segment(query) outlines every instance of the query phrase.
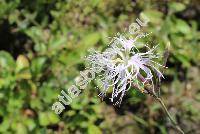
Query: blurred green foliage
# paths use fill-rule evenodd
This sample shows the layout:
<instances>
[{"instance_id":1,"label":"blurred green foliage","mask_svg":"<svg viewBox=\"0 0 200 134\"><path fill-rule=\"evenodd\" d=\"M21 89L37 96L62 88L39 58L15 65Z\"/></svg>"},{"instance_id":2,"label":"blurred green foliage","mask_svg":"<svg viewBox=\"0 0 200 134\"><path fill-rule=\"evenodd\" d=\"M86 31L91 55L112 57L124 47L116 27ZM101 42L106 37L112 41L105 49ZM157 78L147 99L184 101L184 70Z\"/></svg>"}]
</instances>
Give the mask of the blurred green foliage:
<instances>
[{"instance_id":1,"label":"blurred green foliage","mask_svg":"<svg viewBox=\"0 0 200 134\"><path fill-rule=\"evenodd\" d=\"M99 91L94 88L98 83L94 82L89 85L82 93L62 114L58 116L51 109L52 104L57 100L57 96L63 88L65 90L74 83L74 79L79 75L79 71L84 70L84 57L90 47L99 50L105 49L109 41L108 37L112 37L118 32L122 32L142 13L146 14L150 19L149 27L144 27L143 31L152 32L150 38L150 45L154 45L159 44L160 52L164 50L167 42L171 42L170 53L168 64L169 69L166 70L166 78L163 83L162 88L162 95L174 117L187 133L200 133L199 129L200 123L200 72L199 68L200 64L200 22L199 18L200 8L200 2L196 0L184 0L181 2L170 1L166 2L162 1L150 1L128 0L119 1L115 0L39 0L32 1L19 0L0 0L0 35L1 39L0 44L0 102L1 106L0 111L0 133L15 133L19 134L34 133L61 133L65 134L70 133L85 133L92 134L111 133L130 134L135 133L139 134L146 133L160 133L164 134L176 132L169 122L158 103L154 102L151 98L140 93L132 89L128 93L123 102L120 108L111 105L107 97L103 103L97 96Z\"/></svg>"}]
</instances>

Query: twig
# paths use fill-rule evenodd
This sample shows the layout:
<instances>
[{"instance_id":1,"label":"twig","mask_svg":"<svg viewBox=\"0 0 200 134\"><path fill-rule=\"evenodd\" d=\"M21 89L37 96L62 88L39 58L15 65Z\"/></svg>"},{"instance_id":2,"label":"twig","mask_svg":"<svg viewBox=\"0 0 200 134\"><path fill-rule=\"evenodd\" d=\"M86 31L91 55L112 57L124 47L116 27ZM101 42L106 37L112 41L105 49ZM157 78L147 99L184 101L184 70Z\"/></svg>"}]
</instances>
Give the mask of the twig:
<instances>
[{"instance_id":1,"label":"twig","mask_svg":"<svg viewBox=\"0 0 200 134\"><path fill-rule=\"evenodd\" d=\"M142 75L138 75L138 79L142 82L144 83L144 89L141 90L137 85L138 84L132 84L133 87L140 90L141 91L143 91L141 92L149 95L156 99L161 105L163 109L167 115L171 122L177 130L178 131L182 134L186 134L184 132L179 126L176 121L174 121L172 117L166 107L163 101L160 97L160 93L156 94L154 91L154 90L153 86L148 82L150 81L146 81L144 77ZM169 56L169 53L170 41L167 45L166 49L163 55L164 58L163 63L163 67L165 67L167 62L167 60ZM156 84L156 88L155 88L157 92L160 92L161 82L162 81L157 81ZM162 72L163 74L163 69Z\"/></svg>"},{"instance_id":2,"label":"twig","mask_svg":"<svg viewBox=\"0 0 200 134\"><path fill-rule=\"evenodd\" d=\"M145 86L143 92L144 93L149 95L156 99L161 105L163 109L167 115L171 122L177 130L178 131L182 134L184 134L184 132L179 126L173 119L166 107L164 103L161 98L156 95L153 91L153 88L151 84L147 83L145 83ZM139 87L136 86L138 85L132 85L133 87L139 89L141 91ZM141 75L140 77L142 77Z\"/></svg>"},{"instance_id":3,"label":"twig","mask_svg":"<svg viewBox=\"0 0 200 134\"><path fill-rule=\"evenodd\" d=\"M157 97L158 98L155 98L161 105L163 109L172 123L177 130L182 134L184 134L184 132L179 126L173 119L170 114L165 105L161 98Z\"/></svg>"},{"instance_id":4,"label":"twig","mask_svg":"<svg viewBox=\"0 0 200 134\"><path fill-rule=\"evenodd\" d=\"M159 97L155 94L154 94L152 90L152 86L151 85L147 83L144 88L144 93L148 94L157 100L161 105L163 109L167 115L174 126L181 134L184 134L184 132L179 126L173 119L166 107L164 103L160 97Z\"/></svg>"}]
</instances>

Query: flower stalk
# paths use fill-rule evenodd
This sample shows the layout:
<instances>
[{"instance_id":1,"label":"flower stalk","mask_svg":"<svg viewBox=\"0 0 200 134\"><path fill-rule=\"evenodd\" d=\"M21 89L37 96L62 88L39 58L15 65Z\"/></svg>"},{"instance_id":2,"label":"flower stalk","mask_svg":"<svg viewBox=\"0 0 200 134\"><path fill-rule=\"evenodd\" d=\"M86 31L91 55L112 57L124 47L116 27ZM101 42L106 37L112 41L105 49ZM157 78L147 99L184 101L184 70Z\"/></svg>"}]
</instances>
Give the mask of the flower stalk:
<instances>
[{"instance_id":1,"label":"flower stalk","mask_svg":"<svg viewBox=\"0 0 200 134\"><path fill-rule=\"evenodd\" d=\"M155 99L161 104L162 108L170 120L173 125L177 130L178 131L182 134L184 134L184 131L180 128L178 124L172 117L164 103L161 97L159 97L155 94L152 92L152 86L151 86L148 84L147 83L144 89L144 92L143 93L149 94L151 96ZM135 86L134 88L136 88Z\"/></svg>"},{"instance_id":2,"label":"flower stalk","mask_svg":"<svg viewBox=\"0 0 200 134\"><path fill-rule=\"evenodd\" d=\"M150 85L148 81L146 81L143 91L144 93L148 94L158 101L161 104L162 108L170 120L173 125L176 129L178 131L182 134L184 134L184 132L180 127L177 122L173 119L166 106L165 105L165 104L160 96L160 91L161 81L157 82L156 88L155 90L159 93L158 95L154 92L152 91L154 91L152 85ZM165 68L166 64L169 54L169 51L170 43L168 43L165 51L163 55L164 59L163 58L163 62L164 60L163 65ZM139 81L140 79L143 83L144 79L142 75L138 75ZM136 86L133 87L138 89L140 88L136 88L138 87ZM160 71L163 73L164 70Z\"/></svg>"},{"instance_id":3,"label":"flower stalk","mask_svg":"<svg viewBox=\"0 0 200 134\"><path fill-rule=\"evenodd\" d=\"M177 123L178 122L175 122L167 109L163 101L160 97L157 97L156 99L161 105L163 109L172 123L177 130L182 134L184 134L184 132L179 126Z\"/></svg>"}]
</instances>

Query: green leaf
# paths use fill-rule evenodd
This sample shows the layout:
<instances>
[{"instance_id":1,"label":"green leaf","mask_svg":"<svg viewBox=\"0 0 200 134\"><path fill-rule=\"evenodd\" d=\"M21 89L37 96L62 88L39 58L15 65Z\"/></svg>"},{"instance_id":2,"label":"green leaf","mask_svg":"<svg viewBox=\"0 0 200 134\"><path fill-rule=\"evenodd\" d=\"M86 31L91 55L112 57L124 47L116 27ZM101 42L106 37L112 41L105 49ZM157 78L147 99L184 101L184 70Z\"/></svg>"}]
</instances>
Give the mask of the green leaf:
<instances>
[{"instance_id":1,"label":"green leaf","mask_svg":"<svg viewBox=\"0 0 200 134\"><path fill-rule=\"evenodd\" d=\"M6 117L2 118L4 119L2 123L1 121L0 130L0 132L4 132L5 133L10 126L10 122L8 118Z\"/></svg>"},{"instance_id":2,"label":"green leaf","mask_svg":"<svg viewBox=\"0 0 200 134\"><path fill-rule=\"evenodd\" d=\"M93 7L97 6L100 2L100 0L90 0L90 2L92 6Z\"/></svg>"},{"instance_id":3,"label":"green leaf","mask_svg":"<svg viewBox=\"0 0 200 134\"><path fill-rule=\"evenodd\" d=\"M28 59L24 56L23 55L19 55L17 58L16 65L17 65L16 70L16 78L19 79L30 79L31 77L30 71L28 67L29 67L29 63Z\"/></svg>"},{"instance_id":4,"label":"green leaf","mask_svg":"<svg viewBox=\"0 0 200 134\"><path fill-rule=\"evenodd\" d=\"M83 38L82 42L84 46L85 49L86 47L86 49L94 45L98 42L100 38L100 34L97 32L93 32L95 33L90 33Z\"/></svg>"},{"instance_id":5,"label":"green leaf","mask_svg":"<svg viewBox=\"0 0 200 134\"><path fill-rule=\"evenodd\" d=\"M134 120L138 122L147 127L148 127L148 123L143 119L138 116L134 115L136 116L133 116Z\"/></svg>"},{"instance_id":6,"label":"green leaf","mask_svg":"<svg viewBox=\"0 0 200 134\"><path fill-rule=\"evenodd\" d=\"M30 28L25 30L24 32L31 38L32 38L35 43L37 44L42 40L43 34L42 29L39 27L34 26L30 27Z\"/></svg>"},{"instance_id":7,"label":"green leaf","mask_svg":"<svg viewBox=\"0 0 200 134\"><path fill-rule=\"evenodd\" d=\"M39 114L39 121L40 125L45 126L49 125L50 124L55 124L59 122L60 120L58 116L59 115L54 114L56 113L50 112L42 112L40 113Z\"/></svg>"},{"instance_id":8,"label":"green leaf","mask_svg":"<svg viewBox=\"0 0 200 134\"><path fill-rule=\"evenodd\" d=\"M160 126L159 124L159 129L161 130L161 134L167 134L167 131L165 127L164 126Z\"/></svg>"},{"instance_id":9,"label":"green leaf","mask_svg":"<svg viewBox=\"0 0 200 134\"><path fill-rule=\"evenodd\" d=\"M19 70L29 67L29 62L27 58L23 55L19 55L17 58L16 65L17 63L17 70Z\"/></svg>"},{"instance_id":10,"label":"green leaf","mask_svg":"<svg viewBox=\"0 0 200 134\"><path fill-rule=\"evenodd\" d=\"M17 130L16 134L27 134L27 129L22 123L18 123L17 125L17 129L15 130Z\"/></svg>"},{"instance_id":11,"label":"green leaf","mask_svg":"<svg viewBox=\"0 0 200 134\"><path fill-rule=\"evenodd\" d=\"M55 124L59 122L60 120L58 115L52 112L49 112L48 115L49 119L52 124Z\"/></svg>"},{"instance_id":12,"label":"green leaf","mask_svg":"<svg viewBox=\"0 0 200 134\"><path fill-rule=\"evenodd\" d=\"M190 31L190 26L184 21L180 19L176 19L176 27L177 31L179 31L184 34L189 34L191 30Z\"/></svg>"},{"instance_id":13,"label":"green leaf","mask_svg":"<svg viewBox=\"0 0 200 134\"><path fill-rule=\"evenodd\" d=\"M150 20L150 23L154 23L157 24L161 22L162 21L163 13L156 10L146 10L143 12L145 16L146 15Z\"/></svg>"},{"instance_id":14,"label":"green leaf","mask_svg":"<svg viewBox=\"0 0 200 134\"><path fill-rule=\"evenodd\" d=\"M88 126L88 134L95 134L93 133L98 134L102 134L101 130L96 126L92 124Z\"/></svg>"},{"instance_id":15,"label":"green leaf","mask_svg":"<svg viewBox=\"0 0 200 134\"><path fill-rule=\"evenodd\" d=\"M41 112L39 114L39 121L40 125L45 126L49 125L50 123L48 116L47 118L47 113Z\"/></svg>"},{"instance_id":16,"label":"green leaf","mask_svg":"<svg viewBox=\"0 0 200 134\"><path fill-rule=\"evenodd\" d=\"M190 63L189 59L190 61L189 57L188 57L185 55L183 55L178 53L174 55L176 56L175 57L180 61L182 62L180 63L182 63L184 67L190 67Z\"/></svg>"},{"instance_id":17,"label":"green leaf","mask_svg":"<svg viewBox=\"0 0 200 134\"><path fill-rule=\"evenodd\" d=\"M24 122L26 125L29 131L32 131L36 126L36 122L35 124L34 120L27 118Z\"/></svg>"},{"instance_id":18,"label":"green leaf","mask_svg":"<svg viewBox=\"0 0 200 134\"><path fill-rule=\"evenodd\" d=\"M53 50L56 49L61 48L64 44L65 46L66 41L67 41L66 37L64 37L60 36L62 37L57 38L59 37L55 38L54 38L50 41L49 48Z\"/></svg>"},{"instance_id":19,"label":"green leaf","mask_svg":"<svg viewBox=\"0 0 200 134\"><path fill-rule=\"evenodd\" d=\"M13 58L8 52L4 51L0 51L0 67L5 68L11 68L15 67L15 62Z\"/></svg>"},{"instance_id":20,"label":"green leaf","mask_svg":"<svg viewBox=\"0 0 200 134\"><path fill-rule=\"evenodd\" d=\"M46 57L39 57L34 59L33 58L31 65L31 70L34 76L40 76L45 67L46 64L45 63L47 59Z\"/></svg>"},{"instance_id":21,"label":"green leaf","mask_svg":"<svg viewBox=\"0 0 200 134\"><path fill-rule=\"evenodd\" d=\"M183 11L186 7L183 3L175 2L170 2L169 5L170 10L171 8L170 12L171 10L177 12Z\"/></svg>"}]
</instances>

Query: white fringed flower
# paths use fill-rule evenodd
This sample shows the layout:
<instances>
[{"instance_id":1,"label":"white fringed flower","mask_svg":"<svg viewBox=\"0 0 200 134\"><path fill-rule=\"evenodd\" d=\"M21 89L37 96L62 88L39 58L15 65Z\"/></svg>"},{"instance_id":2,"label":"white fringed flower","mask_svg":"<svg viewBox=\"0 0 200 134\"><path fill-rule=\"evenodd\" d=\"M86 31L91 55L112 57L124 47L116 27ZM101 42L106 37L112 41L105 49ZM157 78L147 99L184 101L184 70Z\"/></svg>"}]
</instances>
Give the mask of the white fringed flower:
<instances>
[{"instance_id":1,"label":"white fringed flower","mask_svg":"<svg viewBox=\"0 0 200 134\"><path fill-rule=\"evenodd\" d=\"M145 34L141 34L134 39L128 39L121 35L118 37L114 37L114 39L111 44L109 48L107 48L104 52L100 53L101 52L94 51L86 58L92 70L99 74L99 76L100 80L101 78L103 91L98 95L103 98L106 94L106 93L110 86L112 89L112 97L110 98L112 102L117 102L114 104L120 104L124 95L125 95L126 91L130 89L130 88L133 84L139 86L139 87L143 86L146 81L151 82L154 86L153 81L154 77L160 78L163 77L162 73L158 70L158 66L162 66L160 64L154 61L159 56L154 52L156 48L157 47L150 48L146 46L148 49L148 51L142 53L137 49L136 44L137 39L146 36Z\"/></svg>"}]
</instances>

